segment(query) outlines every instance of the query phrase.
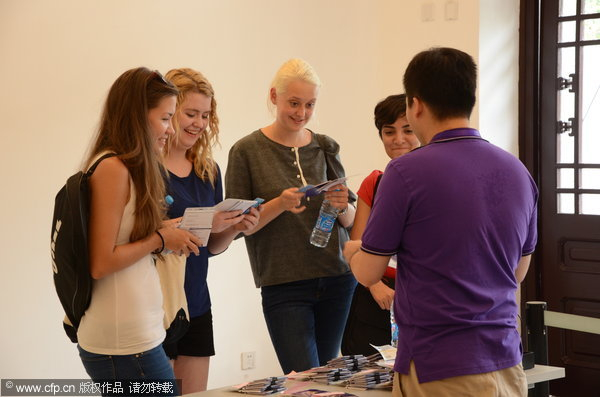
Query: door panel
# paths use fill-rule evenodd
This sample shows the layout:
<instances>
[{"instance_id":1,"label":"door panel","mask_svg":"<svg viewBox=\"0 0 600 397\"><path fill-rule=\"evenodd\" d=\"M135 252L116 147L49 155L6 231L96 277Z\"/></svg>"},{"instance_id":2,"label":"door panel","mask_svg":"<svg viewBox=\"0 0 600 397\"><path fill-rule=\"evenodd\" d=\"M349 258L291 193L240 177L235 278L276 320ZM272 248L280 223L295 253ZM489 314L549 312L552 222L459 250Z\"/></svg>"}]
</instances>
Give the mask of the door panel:
<instances>
[{"instance_id":1,"label":"door panel","mask_svg":"<svg viewBox=\"0 0 600 397\"><path fill-rule=\"evenodd\" d=\"M539 173L540 199L539 241L536 253L536 261L539 280L537 299L547 301L549 310L600 318L600 72L600 15L591 12L599 2L586 0L545 0L539 3L541 8L540 53ZM549 383L551 394L559 396L600 396L600 335L549 328L549 359L551 365L565 366L567 378Z\"/></svg>"}]
</instances>

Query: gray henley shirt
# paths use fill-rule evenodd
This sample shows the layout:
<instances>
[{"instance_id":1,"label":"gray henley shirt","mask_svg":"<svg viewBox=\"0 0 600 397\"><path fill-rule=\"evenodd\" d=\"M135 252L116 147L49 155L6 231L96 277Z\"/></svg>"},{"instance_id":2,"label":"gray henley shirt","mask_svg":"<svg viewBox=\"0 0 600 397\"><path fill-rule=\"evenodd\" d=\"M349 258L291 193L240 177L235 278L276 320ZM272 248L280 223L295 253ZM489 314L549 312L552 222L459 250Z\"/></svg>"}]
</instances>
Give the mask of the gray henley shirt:
<instances>
[{"instance_id":1,"label":"gray henley shirt","mask_svg":"<svg viewBox=\"0 0 600 397\"><path fill-rule=\"evenodd\" d=\"M246 244L256 286L260 287L316 278L342 275L350 271L341 253L348 234L344 232L340 242L339 233L342 227L337 221L328 244L324 249L310 245L309 238L318 216L323 197L321 195L302 200L307 208L298 215L285 211L255 234L245 237ZM240 140L231 148L225 177L226 197L244 199L262 198L267 202L279 196L286 188L303 186L300 168L307 183L313 185L327 181L327 165L322 146L335 155L332 165L341 178L344 172L339 157L339 145L331 138L311 132L312 140L308 145L298 148L288 147L275 142L265 136L262 131L258 130ZM295 150L298 150L299 160L298 164Z\"/></svg>"}]
</instances>

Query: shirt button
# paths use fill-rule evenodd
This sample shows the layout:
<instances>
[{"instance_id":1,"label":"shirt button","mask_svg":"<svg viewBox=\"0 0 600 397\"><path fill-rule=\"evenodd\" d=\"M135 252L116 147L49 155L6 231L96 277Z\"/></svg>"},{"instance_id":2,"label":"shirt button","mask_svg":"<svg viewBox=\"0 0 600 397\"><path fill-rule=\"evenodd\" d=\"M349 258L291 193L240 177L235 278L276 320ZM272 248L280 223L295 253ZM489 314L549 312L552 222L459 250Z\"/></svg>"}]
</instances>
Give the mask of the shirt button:
<instances>
[{"instance_id":1,"label":"shirt button","mask_svg":"<svg viewBox=\"0 0 600 397\"><path fill-rule=\"evenodd\" d=\"M297 178L300 179L300 175L297 175Z\"/></svg>"},{"instance_id":2,"label":"shirt button","mask_svg":"<svg viewBox=\"0 0 600 397\"><path fill-rule=\"evenodd\" d=\"M297 165L297 162L295 161L294 160L293 165Z\"/></svg>"}]
</instances>

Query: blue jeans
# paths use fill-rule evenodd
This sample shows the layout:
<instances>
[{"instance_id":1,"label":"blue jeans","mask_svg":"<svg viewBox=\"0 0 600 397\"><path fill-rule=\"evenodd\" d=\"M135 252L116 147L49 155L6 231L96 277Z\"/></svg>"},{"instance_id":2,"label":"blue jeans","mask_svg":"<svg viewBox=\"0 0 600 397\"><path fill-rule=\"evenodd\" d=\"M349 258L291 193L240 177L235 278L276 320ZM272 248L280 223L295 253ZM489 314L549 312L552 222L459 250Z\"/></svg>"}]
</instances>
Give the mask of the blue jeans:
<instances>
[{"instance_id":1,"label":"blue jeans","mask_svg":"<svg viewBox=\"0 0 600 397\"><path fill-rule=\"evenodd\" d=\"M172 393L156 393L157 395L166 396L168 395L173 396L178 395L178 391L174 381L175 377L172 367L161 345L147 351L135 354L127 355L107 355L92 353L83 349L78 345L79 354L83 364L87 373L94 382L115 381L158 382L173 381L174 388ZM103 391L102 395L107 395Z\"/></svg>"},{"instance_id":2,"label":"blue jeans","mask_svg":"<svg viewBox=\"0 0 600 397\"><path fill-rule=\"evenodd\" d=\"M268 330L280 364L285 374L293 370L298 372L326 364L331 359L338 355L356 281L352 273L340 276L311 279L271 286L262 287L261 291L263 311Z\"/></svg>"}]
</instances>

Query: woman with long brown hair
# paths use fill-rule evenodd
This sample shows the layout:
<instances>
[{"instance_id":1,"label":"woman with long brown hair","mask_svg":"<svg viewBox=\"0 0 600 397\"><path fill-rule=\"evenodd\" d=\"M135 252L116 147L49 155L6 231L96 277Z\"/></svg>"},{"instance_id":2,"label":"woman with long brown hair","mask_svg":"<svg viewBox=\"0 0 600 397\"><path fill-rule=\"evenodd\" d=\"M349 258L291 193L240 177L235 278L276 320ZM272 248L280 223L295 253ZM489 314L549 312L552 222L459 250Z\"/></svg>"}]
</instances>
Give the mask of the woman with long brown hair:
<instances>
[{"instance_id":1,"label":"woman with long brown hair","mask_svg":"<svg viewBox=\"0 0 600 397\"><path fill-rule=\"evenodd\" d=\"M173 224L165 223L165 188L161 169L160 154L168 136L173 134L171 119L175 111L177 89L157 72L141 67L124 72L113 84L106 100L98 131L86 162L86 169L106 153L116 154L101 161L90 180L91 196L89 230L90 272L94 279L90 305L82 319L78 331L79 352L86 371L93 380L174 380L173 372L161 345L165 336L161 289L152 254L159 254L166 249L187 255L191 253L198 254L199 240L190 232L175 228Z\"/></svg>"}]
</instances>

